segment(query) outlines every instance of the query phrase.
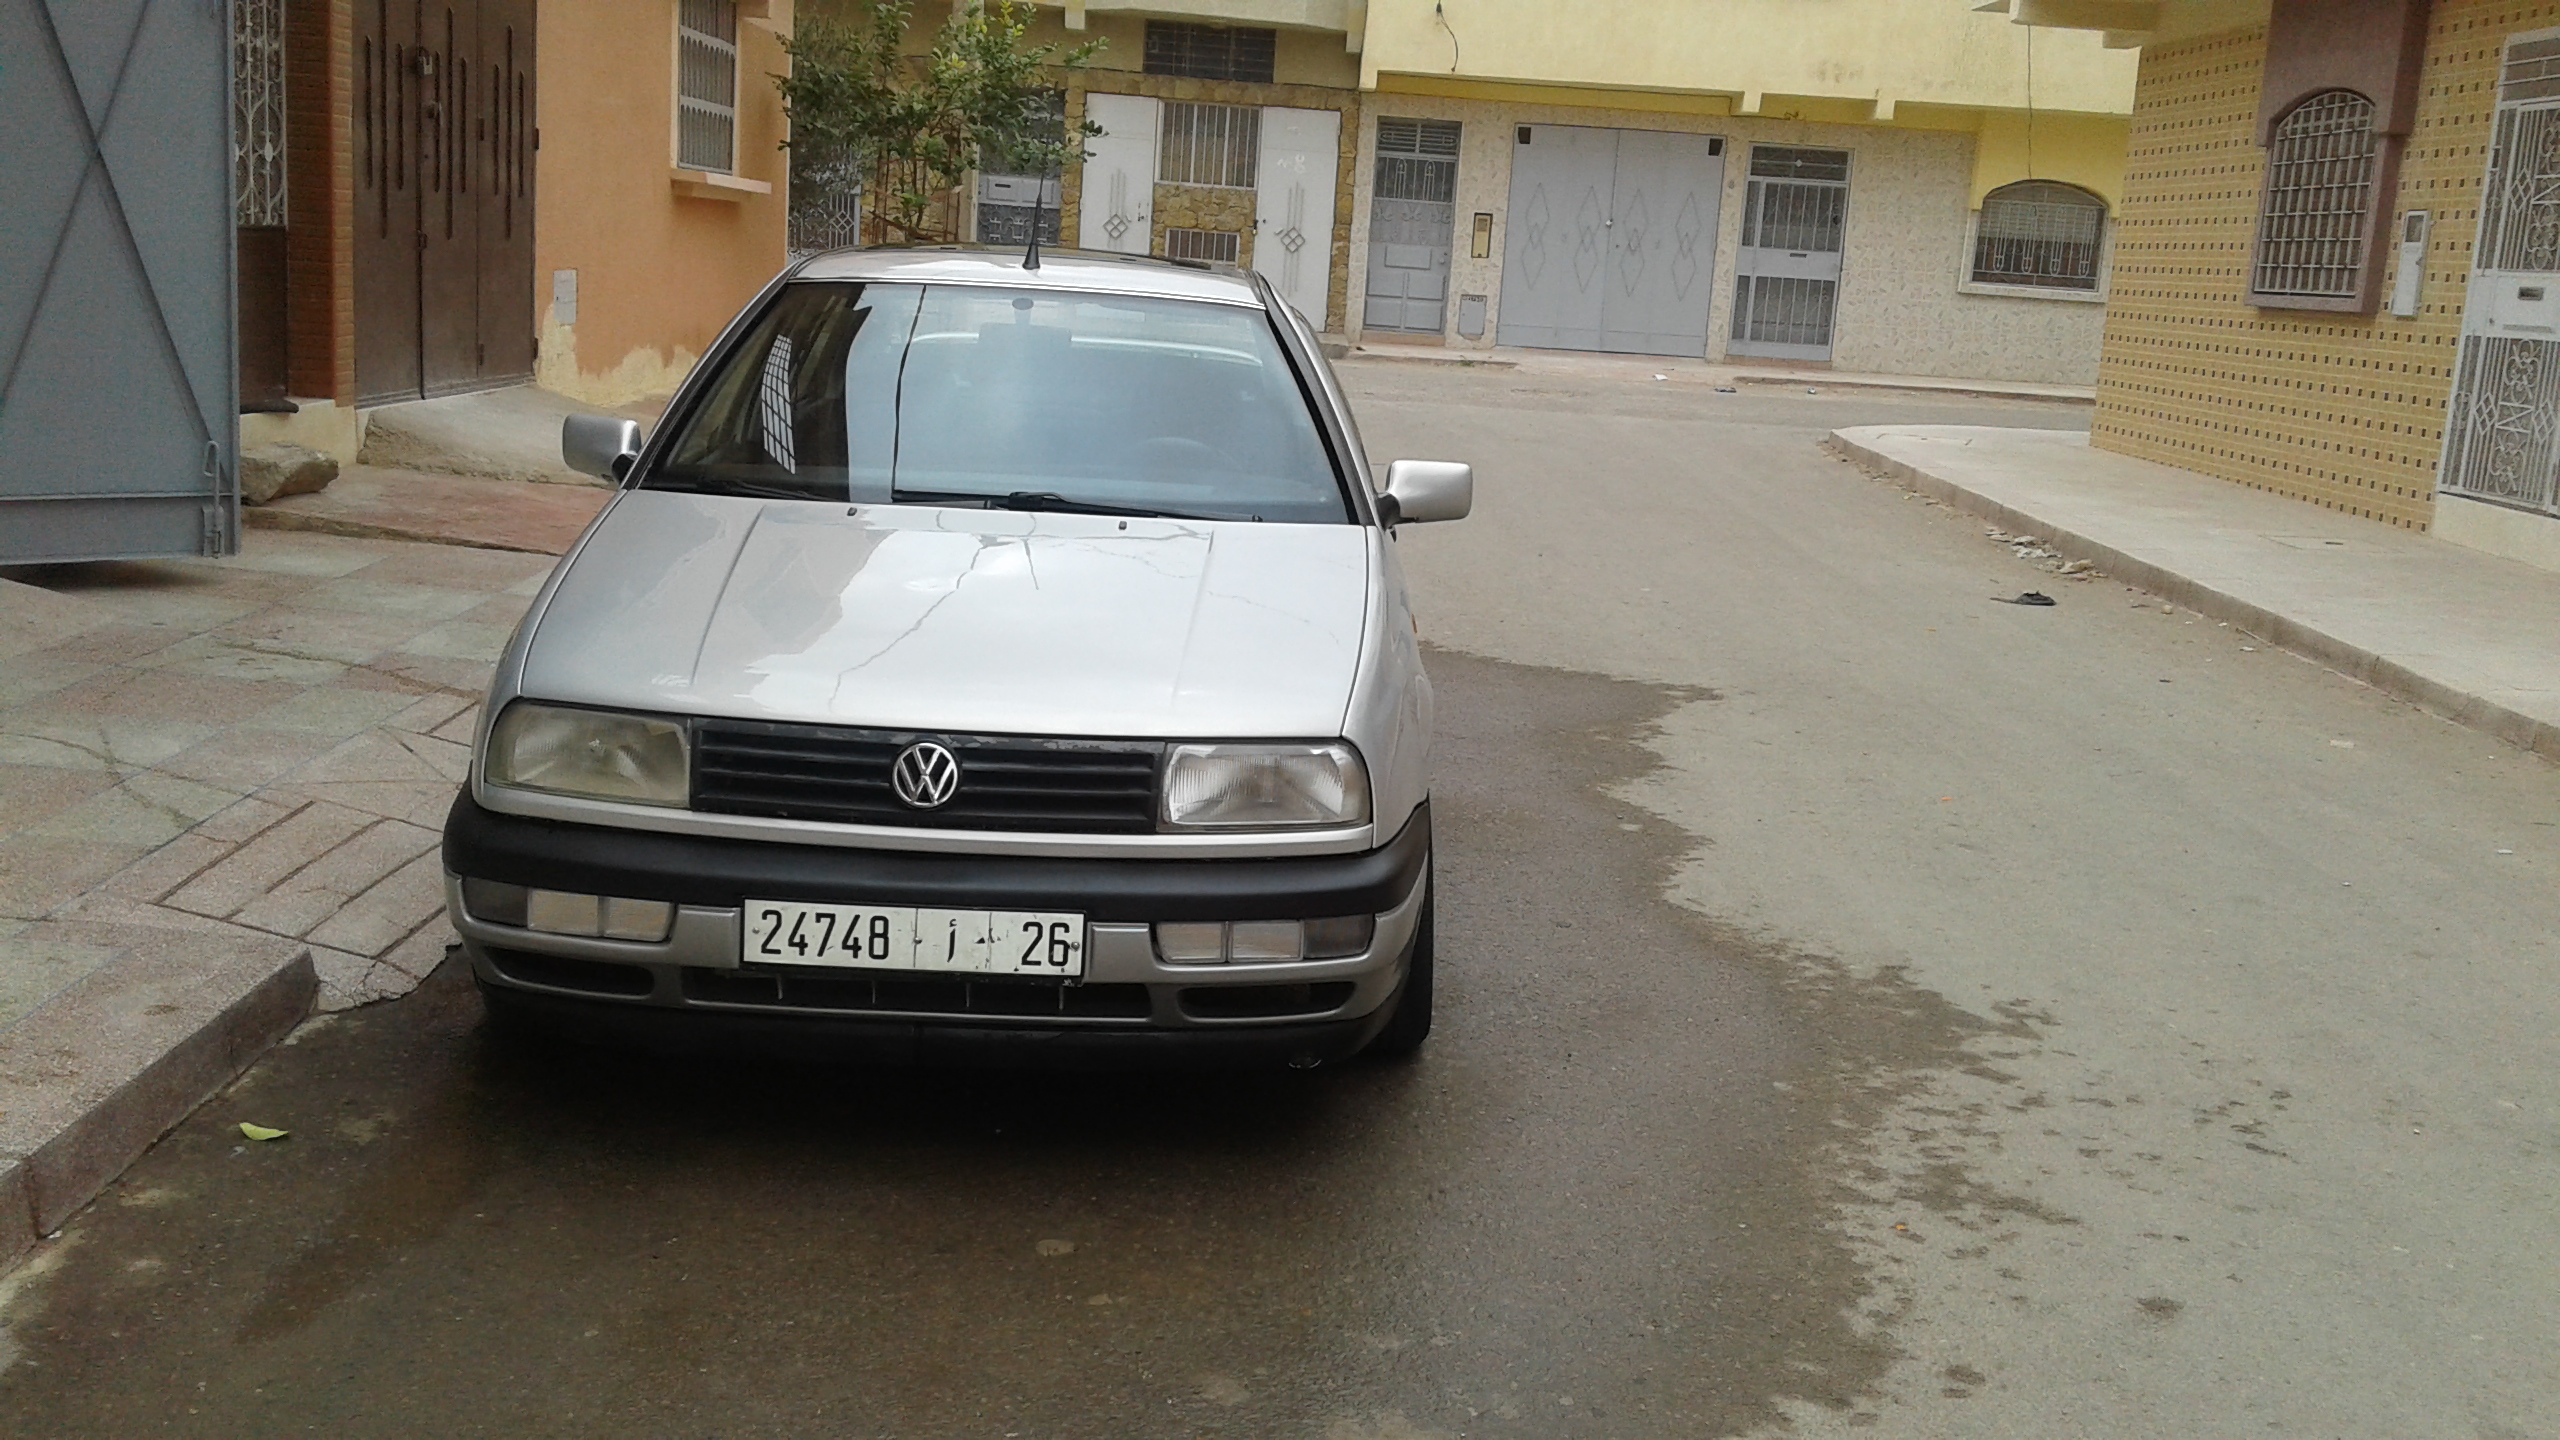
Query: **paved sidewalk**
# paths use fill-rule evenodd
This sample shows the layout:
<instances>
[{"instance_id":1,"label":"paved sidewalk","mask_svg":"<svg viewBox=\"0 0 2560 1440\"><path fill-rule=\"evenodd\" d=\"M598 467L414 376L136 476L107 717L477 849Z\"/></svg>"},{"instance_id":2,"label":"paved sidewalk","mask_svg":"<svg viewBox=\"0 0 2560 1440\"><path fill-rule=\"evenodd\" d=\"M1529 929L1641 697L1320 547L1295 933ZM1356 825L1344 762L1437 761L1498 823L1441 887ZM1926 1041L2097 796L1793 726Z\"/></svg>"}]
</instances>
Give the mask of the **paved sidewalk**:
<instances>
[{"instance_id":1,"label":"paved sidewalk","mask_svg":"<svg viewBox=\"0 0 2560 1440\"><path fill-rule=\"evenodd\" d=\"M1350 349L1347 359L1392 361L1519 370L1526 374L1550 374L1738 390L1742 387L1803 387L1807 389L1874 389L2094 403L2094 388L2033 382L1864 373L1766 363L1709 362L1695 359L1506 347L1487 350L1365 342Z\"/></svg>"},{"instance_id":2,"label":"paved sidewalk","mask_svg":"<svg viewBox=\"0 0 2560 1440\"><path fill-rule=\"evenodd\" d=\"M563 554L614 493L611 489L584 485L527 483L357 464L349 467L327 489L242 509L244 524L255 529L294 530L369 538L420 541L549 555Z\"/></svg>"},{"instance_id":3,"label":"paved sidewalk","mask_svg":"<svg viewBox=\"0 0 2560 1440\"><path fill-rule=\"evenodd\" d=\"M1962 509L2038 539L2044 547L2317 660L2439 714L2560 761L2560 574L2158 463L2093 449L2083 433L1962 426L1871 426L1837 431L1832 440L1851 459Z\"/></svg>"}]
</instances>

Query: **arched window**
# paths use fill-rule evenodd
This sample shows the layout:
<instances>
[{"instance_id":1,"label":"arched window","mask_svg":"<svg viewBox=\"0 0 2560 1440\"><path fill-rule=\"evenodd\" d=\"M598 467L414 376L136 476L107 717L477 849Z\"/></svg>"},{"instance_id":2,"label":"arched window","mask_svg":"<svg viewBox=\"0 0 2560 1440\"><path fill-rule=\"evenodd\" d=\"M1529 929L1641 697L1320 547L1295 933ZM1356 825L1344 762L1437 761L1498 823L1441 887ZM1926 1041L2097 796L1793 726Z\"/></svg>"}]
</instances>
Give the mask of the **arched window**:
<instances>
[{"instance_id":1,"label":"arched window","mask_svg":"<svg viewBox=\"0 0 2560 1440\"><path fill-rule=\"evenodd\" d=\"M2307 97L2274 126L2267 152L2267 182L2254 262L2252 289L2258 296L2353 300L2362 292L2379 148L2374 130L2375 104L2352 90L2328 90Z\"/></svg>"},{"instance_id":2,"label":"arched window","mask_svg":"<svg viewBox=\"0 0 2560 1440\"><path fill-rule=\"evenodd\" d=\"M2059 289L2096 290L2106 206L2098 197L2072 186L2048 181L2023 181L1996 188L1982 201L1970 278L1976 283L2033 286Z\"/></svg>"}]
</instances>

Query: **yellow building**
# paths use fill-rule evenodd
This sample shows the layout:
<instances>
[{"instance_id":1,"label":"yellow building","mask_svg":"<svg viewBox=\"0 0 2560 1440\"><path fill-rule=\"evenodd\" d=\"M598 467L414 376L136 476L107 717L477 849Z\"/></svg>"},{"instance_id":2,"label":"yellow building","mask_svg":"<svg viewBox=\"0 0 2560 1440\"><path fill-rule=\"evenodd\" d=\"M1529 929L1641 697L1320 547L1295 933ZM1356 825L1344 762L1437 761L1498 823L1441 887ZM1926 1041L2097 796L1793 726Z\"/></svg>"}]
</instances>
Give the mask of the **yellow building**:
<instances>
[{"instance_id":1,"label":"yellow building","mask_svg":"<svg viewBox=\"0 0 2560 1440\"><path fill-rule=\"evenodd\" d=\"M1350 284L1365 334L1478 349L1501 344L1829 364L1841 369L2087 383L2095 372L2135 62L2094 35L2033 29L1960 0L1697 0L1677 6L1622 0L1369 0L1357 29L1362 111Z\"/></svg>"},{"instance_id":2,"label":"yellow building","mask_svg":"<svg viewBox=\"0 0 2560 1440\"><path fill-rule=\"evenodd\" d=\"M245 0L234 8L240 343L245 444L289 439L353 459L369 407L536 380L584 400L612 404L667 390L784 260L783 113L768 75L782 67L791 0L460 0L432 9L332 0Z\"/></svg>"},{"instance_id":3,"label":"yellow building","mask_svg":"<svg viewBox=\"0 0 2560 1440\"><path fill-rule=\"evenodd\" d=\"M2560 4L2441 0L2079 0L2050 14L2023 0L2030 21L2106 26L2111 43L2142 48L2114 292L2103 351L2093 443L2558 568L2560 563L2560 204Z\"/></svg>"}]
</instances>

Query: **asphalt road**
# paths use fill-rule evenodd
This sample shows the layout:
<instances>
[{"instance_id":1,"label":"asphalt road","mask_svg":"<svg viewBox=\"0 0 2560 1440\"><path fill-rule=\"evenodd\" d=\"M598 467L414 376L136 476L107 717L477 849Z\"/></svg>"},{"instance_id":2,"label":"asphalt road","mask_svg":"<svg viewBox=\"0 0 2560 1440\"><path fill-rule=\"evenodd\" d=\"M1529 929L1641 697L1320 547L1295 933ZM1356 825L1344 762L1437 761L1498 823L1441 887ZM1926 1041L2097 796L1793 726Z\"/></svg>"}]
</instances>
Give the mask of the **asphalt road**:
<instances>
[{"instance_id":1,"label":"asphalt road","mask_svg":"<svg viewBox=\"0 0 2560 1440\"><path fill-rule=\"evenodd\" d=\"M11 1434L1309 1437L1846 1435L2527 1437L2560 1434L2560 1292L2545 1236L2555 1191L2560 778L2551 767L2110 582L2044 575L1957 518L1820 454L1828 428L1893 420L2078 425L2085 410L1947 398L1712 393L1699 386L1377 364L1350 367L1372 452L1474 460L1479 515L1403 539L1441 694L1441 1027L1418 1065L1218 1079L1069 1079L668 1064L495 1046L452 967L411 998L308 1029L174 1134L1 1291L0 1428ZM2052 610L1991 603L2032 586L2059 596ZM293 1129L277 1144L243 1143L241 1119Z\"/></svg>"}]
</instances>

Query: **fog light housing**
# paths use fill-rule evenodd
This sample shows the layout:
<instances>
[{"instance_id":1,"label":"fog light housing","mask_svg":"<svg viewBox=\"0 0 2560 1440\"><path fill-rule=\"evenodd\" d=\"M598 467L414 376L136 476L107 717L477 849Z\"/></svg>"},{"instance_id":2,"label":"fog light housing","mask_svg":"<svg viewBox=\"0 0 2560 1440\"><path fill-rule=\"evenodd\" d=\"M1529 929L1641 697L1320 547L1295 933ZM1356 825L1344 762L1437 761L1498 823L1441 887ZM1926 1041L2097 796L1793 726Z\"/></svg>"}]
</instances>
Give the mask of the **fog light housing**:
<instances>
[{"instance_id":1,"label":"fog light housing","mask_svg":"<svg viewBox=\"0 0 2560 1440\"><path fill-rule=\"evenodd\" d=\"M1311 959L1347 958L1363 954L1369 950L1374 940L1376 921L1373 915L1359 914L1304 922L1304 955Z\"/></svg>"},{"instance_id":2,"label":"fog light housing","mask_svg":"<svg viewBox=\"0 0 2560 1440\"><path fill-rule=\"evenodd\" d=\"M1187 964L1216 964L1225 961L1225 926L1218 922L1160 922L1154 926L1156 946L1159 956L1168 963Z\"/></svg>"},{"instance_id":3,"label":"fog light housing","mask_svg":"<svg viewBox=\"0 0 2560 1440\"><path fill-rule=\"evenodd\" d=\"M665 940L671 932L674 906L671 902L554 891L478 879L462 880L465 911L475 920L547 933L656 943Z\"/></svg>"}]
</instances>

